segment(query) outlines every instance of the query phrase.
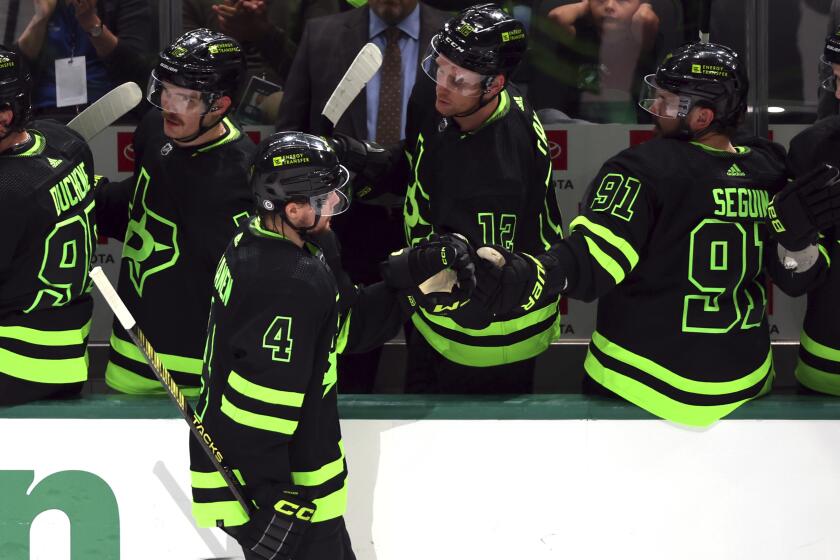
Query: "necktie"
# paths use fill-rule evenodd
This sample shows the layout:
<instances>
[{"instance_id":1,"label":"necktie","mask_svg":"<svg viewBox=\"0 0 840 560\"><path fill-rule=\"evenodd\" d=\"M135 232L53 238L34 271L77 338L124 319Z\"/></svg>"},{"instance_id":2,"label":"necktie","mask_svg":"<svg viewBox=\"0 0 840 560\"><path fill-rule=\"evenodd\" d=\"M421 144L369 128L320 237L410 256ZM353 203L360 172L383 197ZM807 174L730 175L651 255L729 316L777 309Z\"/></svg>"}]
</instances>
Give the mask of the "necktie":
<instances>
[{"instance_id":1,"label":"necktie","mask_svg":"<svg viewBox=\"0 0 840 560\"><path fill-rule=\"evenodd\" d=\"M384 33L386 42L382 65L380 69L381 75L376 133L376 143L387 146L397 143L401 138L401 115L402 93L401 54L398 42L402 32L397 27L388 27Z\"/></svg>"}]
</instances>

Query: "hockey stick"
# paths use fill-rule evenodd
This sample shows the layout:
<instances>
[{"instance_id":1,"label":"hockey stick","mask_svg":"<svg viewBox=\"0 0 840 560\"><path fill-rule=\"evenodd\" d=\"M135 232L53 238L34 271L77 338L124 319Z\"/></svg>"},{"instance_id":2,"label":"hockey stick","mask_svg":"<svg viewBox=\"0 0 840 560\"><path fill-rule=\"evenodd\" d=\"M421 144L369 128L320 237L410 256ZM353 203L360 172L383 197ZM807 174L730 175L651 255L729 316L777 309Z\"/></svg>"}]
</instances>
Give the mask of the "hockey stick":
<instances>
[{"instance_id":1,"label":"hockey stick","mask_svg":"<svg viewBox=\"0 0 840 560\"><path fill-rule=\"evenodd\" d=\"M172 400L177 404L182 416L187 422L193 435L215 468L219 472L233 495L247 514L251 516L253 509L245 497L245 492L237 479L233 476L232 471L224 462L224 455L215 444L212 437L194 411L147 339L137 325L135 320L99 266L92 268L89 274L111 309L134 343L140 350L157 379L161 382Z\"/></svg>"},{"instance_id":2,"label":"hockey stick","mask_svg":"<svg viewBox=\"0 0 840 560\"><path fill-rule=\"evenodd\" d=\"M126 82L112 90L100 98L71 120L67 126L80 134L86 141L90 140L119 118L139 104L142 98L142 93L138 85L133 82Z\"/></svg>"},{"instance_id":3,"label":"hockey stick","mask_svg":"<svg viewBox=\"0 0 840 560\"><path fill-rule=\"evenodd\" d=\"M378 47L372 43L367 43L361 49L330 96L323 109L322 113L330 122L332 128L336 125L344 113L366 84L378 70L382 63L382 55Z\"/></svg>"},{"instance_id":4,"label":"hockey stick","mask_svg":"<svg viewBox=\"0 0 840 560\"><path fill-rule=\"evenodd\" d=\"M708 43L710 38L710 34L711 0L701 0L700 12L699 33L700 42L704 43Z\"/></svg>"}]
</instances>

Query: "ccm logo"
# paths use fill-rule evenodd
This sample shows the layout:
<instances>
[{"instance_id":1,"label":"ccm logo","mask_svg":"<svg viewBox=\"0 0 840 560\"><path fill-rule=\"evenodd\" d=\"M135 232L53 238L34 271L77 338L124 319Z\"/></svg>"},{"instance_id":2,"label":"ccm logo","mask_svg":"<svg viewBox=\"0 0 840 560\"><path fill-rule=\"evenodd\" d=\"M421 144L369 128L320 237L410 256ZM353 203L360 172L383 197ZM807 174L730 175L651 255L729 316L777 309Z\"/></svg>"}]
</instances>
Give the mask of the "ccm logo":
<instances>
[{"instance_id":1,"label":"ccm logo","mask_svg":"<svg viewBox=\"0 0 840 560\"><path fill-rule=\"evenodd\" d=\"M118 151L117 158L117 172L133 172L134 168L134 163L133 132L117 132L117 147Z\"/></svg>"},{"instance_id":2,"label":"ccm logo","mask_svg":"<svg viewBox=\"0 0 840 560\"><path fill-rule=\"evenodd\" d=\"M549 153L553 170L568 170L568 132L565 130L546 130L546 134L548 142Z\"/></svg>"}]
</instances>

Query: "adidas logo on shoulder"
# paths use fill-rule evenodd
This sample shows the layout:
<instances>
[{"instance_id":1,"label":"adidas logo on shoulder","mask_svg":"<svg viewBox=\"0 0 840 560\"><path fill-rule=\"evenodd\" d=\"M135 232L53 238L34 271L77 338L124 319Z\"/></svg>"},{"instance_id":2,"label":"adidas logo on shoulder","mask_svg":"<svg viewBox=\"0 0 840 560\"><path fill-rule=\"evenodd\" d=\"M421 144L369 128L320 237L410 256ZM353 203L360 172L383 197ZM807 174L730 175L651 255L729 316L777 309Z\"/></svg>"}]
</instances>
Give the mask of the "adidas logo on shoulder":
<instances>
[{"instance_id":1,"label":"adidas logo on shoulder","mask_svg":"<svg viewBox=\"0 0 840 560\"><path fill-rule=\"evenodd\" d=\"M737 164L732 164L726 173L727 176L734 177L732 176L743 177L747 175L745 174Z\"/></svg>"},{"instance_id":2,"label":"adidas logo on shoulder","mask_svg":"<svg viewBox=\"0 0 840 560\"><path fill-rule=\"evenodd\" d=\"M63 162L64 161L60 159L56 159L47 157L47 159L52 168L56 168L60 166Z\"/></svg>"}]
</instances>

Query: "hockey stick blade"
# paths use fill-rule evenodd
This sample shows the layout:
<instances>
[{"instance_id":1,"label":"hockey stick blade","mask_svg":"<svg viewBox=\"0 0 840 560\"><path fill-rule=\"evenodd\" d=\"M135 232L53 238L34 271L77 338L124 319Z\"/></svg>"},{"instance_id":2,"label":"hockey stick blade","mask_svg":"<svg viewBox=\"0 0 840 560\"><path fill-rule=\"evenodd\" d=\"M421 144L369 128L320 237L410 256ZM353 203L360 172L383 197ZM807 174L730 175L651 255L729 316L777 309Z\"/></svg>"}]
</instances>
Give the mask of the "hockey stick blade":
<instances>
[{"instance_id":1,"label":"hockey stick blade","mask_svg":"<svg viewBox=\"0 0 840 560\"><path fill-rule=\"evenodd\" d=\"M127 332L132 341L140 350L154 374L164 387L172 400L177 404L182 416L187 422L193 435L215 468L220 474L234 497L250 517L253 510L245 496L245 491L230 469L224 462L224 455L215 444L212 437L196 414L156 352L137 325L135 320L100 267L96 266L88 273L105 300Z\"/></svg>"},{"instance_id":2,"label":"hockey stick blade","mask_svg":"<svg viewBox=\"0 0 840 560\"><path fill-rule=\"evenodd\" d=\"M126 82L107 93L71 120L67 126L80 134L86 141L90 140L114 122L139 104L142 98L142 93L138 85L133 82Z\"/></svg>"},{"instance_id":3,"label":"hockey stick blade","mask_svg":"<svg viewBox=\"0 0 840 560\"><path fill-rule=\"evenodd\" d=\"M334 90L324 107L322 114L335 126L341 117L366 84L378 70L382 63L382 55L378 47L372 43L366 43L359 52Z\"/></svg>"}]
</instances>

